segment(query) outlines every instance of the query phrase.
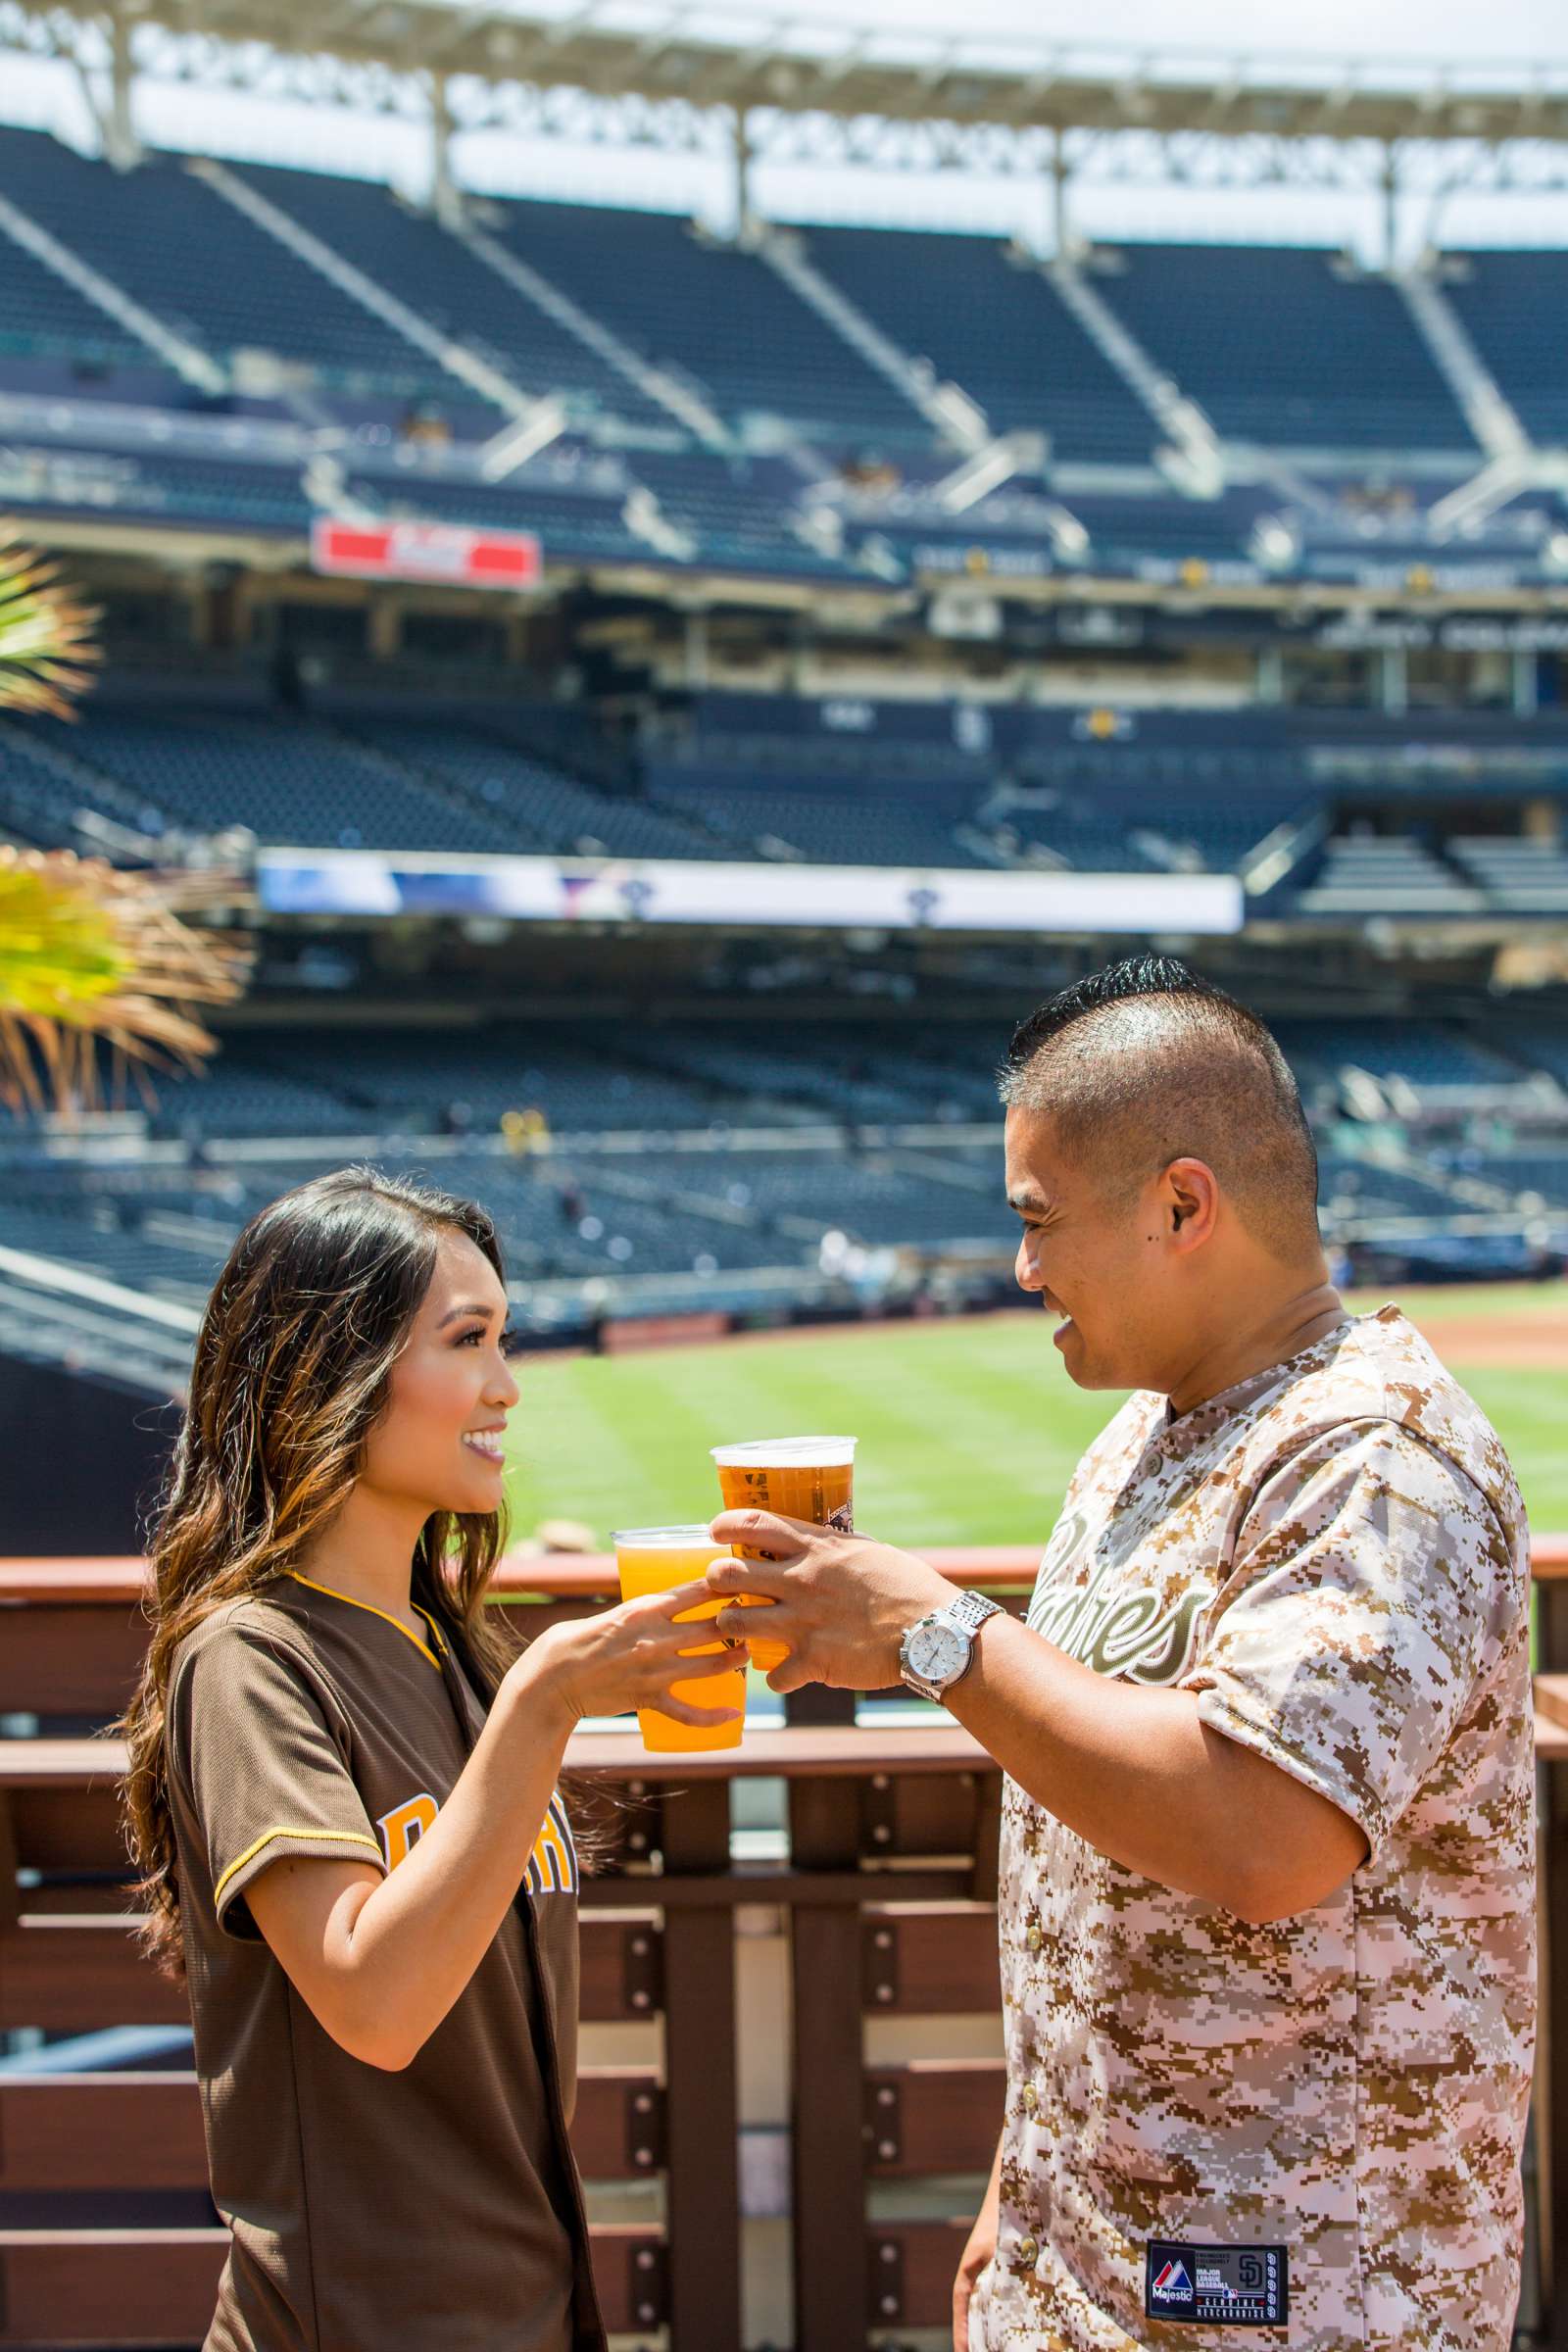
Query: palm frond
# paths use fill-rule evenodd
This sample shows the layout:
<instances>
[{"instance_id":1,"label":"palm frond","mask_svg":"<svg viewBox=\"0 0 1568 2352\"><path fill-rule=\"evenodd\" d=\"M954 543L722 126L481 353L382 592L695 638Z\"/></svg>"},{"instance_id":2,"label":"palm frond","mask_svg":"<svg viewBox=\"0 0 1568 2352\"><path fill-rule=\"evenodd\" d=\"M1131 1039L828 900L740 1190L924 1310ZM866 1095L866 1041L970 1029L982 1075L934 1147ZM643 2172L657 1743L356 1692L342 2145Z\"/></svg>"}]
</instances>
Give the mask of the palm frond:
<instances>
[{"instance_id":1,"label":"palm frond","mask_svg":"<svg viewBox=\"0 0 1568 2352\"><path fill-rule=\"evenodd\" d=\"M25 853L0 846L0 1101L14 1109L93 1105L103 1099L106 1060L114 1093L153 1068L196 1067L217 1049L196 1008L231 1003L242 993L250 958L249 947L190 924L185 915L233 896L233 879L216 874L126 872L66 853Z\"/></svg>"},{"instance_id":2,"label":"palm frond","mask_svg":"<svg viewBox=\"0 0 1568 2352\"><path fill-rule=\"evenodd\" d=\"M92 638L98 611L78 602L48 562L15 541L0 524L0 708L71 716L73 700L86 689L99 652Z\"/></svg>"}]
</instances>

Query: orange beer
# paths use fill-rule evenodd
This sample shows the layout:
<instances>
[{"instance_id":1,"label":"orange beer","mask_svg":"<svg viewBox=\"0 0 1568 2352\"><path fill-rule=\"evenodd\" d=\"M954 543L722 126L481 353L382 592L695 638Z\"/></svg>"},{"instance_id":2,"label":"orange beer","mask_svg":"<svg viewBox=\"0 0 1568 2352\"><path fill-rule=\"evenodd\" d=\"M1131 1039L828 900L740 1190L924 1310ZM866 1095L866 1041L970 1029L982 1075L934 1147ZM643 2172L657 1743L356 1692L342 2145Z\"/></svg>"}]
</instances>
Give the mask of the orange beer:
<instances>
[{"instance_id":1,"label":"orange beer","mask_svg":"<svg viewBox=\"0 0 1568 2352\"><path fill-rule=\"evenodd\" d=\"M745 1443L712 1448L725 1509L758 1507L787 1518L808 1521L846 1533L853 1532L854 1437L821 1435ZM787 1644L752 1639L748 1646L753 1664L764 1674L778 1667L788 1655ZM766 1556L737 1544L732 1548L739 1558ZM747 1605L772 1606L763 1595L743 1595Z\"/></svg>"},{"instance_id":2,"label":"orange beer","mask_svg":"<svg viewBox=\"0 0 1568 2352\"><path fill-rule=\"evenodd\" d=\"M701 1580L716 1557L721 1557L705 1525L693 1525L621 1531L612 1536L623 1600L641 1596ZM735 1672L671 1685L672 1695L694 1706L739 1710L734 1722L700 1727L687 1725L657 1709L639 1709L638 1718L644 1747L654 1753L705 1751L738 1746L743 1737L747 1675L738 1649ZM676 1621L679 1625L714 1616L723 1603L717 1598L683 1613ZM715 1642L694 1647L682 1655L711 1656L723 1645Z\"/></svg>"}]
</instances>

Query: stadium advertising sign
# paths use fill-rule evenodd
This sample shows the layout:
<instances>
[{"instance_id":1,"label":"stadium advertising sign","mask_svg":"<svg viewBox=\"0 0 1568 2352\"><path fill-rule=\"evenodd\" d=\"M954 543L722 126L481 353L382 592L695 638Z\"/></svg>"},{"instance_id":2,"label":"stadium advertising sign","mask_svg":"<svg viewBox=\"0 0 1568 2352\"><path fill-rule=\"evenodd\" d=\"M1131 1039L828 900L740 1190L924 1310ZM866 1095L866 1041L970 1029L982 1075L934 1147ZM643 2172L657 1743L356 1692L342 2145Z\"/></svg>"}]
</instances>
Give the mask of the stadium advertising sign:
<instances>
[{"instance_id":1,"label":"stadium advertising sign","mask_svg":"<svg viewBox=\"0 0 1568 2352\"><path fill-rule=\"evenodd\" d=\"M1243 892L1235 875L982 872L696 861L600 860L269 849L257 857L257 885L263 906L273 913L375 917L413 914L548 922L753 927L928 929L987 932L1228 934L1243 928Z\"/></svg>"},{"instance_id":2,"label":"stadium advertising sign","mask_svg":"<svg viewBox=\"0 0 1568 2352\"><path fill-rule=\"evenodd\" d=\"M410 520L383 522L318 516L312 522L312 565L318 572L372 579L403 579L514 590L536 585L542 570L542 548L536 534Z\"/></svg>"}]
</instances>

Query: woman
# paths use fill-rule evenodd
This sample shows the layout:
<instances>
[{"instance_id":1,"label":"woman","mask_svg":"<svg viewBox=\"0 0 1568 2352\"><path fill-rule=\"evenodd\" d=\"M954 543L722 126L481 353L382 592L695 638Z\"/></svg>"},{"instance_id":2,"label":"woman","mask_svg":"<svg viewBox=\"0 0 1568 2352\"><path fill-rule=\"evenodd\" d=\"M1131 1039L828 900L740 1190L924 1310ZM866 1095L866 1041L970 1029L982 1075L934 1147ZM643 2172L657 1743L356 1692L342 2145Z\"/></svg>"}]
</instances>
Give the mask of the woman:
<instances>
[{"instance_id":1,"label":"woman","mask_svg":"<svg viewBox=\"0 0 1568 2352\"><path fill-rule=\"evenodd\" d=\"M172 1483L153 1543L153 1632L142 1684L128 1714L127 1811L157 1959L188 1980L214 2195L233 2239L206 2352L583 2352L603 2345L580 2193L566 2135L574 2089L577 1860L557 1783L568 1735L581 1716L654 1704L692 1724L730 1718L672 1699L667 1686L730 1667L728 1655L681 1659L676 1614L706 1596L701 1583L546 1631L514 1658L482 1600L502 1542L503 1430L518 1392L504 1351L507 1300L494 1226L475 1205L354 1168L307 1183L261 1212L238 1238L204 1315Z\"/></svg>"}]
</instances>

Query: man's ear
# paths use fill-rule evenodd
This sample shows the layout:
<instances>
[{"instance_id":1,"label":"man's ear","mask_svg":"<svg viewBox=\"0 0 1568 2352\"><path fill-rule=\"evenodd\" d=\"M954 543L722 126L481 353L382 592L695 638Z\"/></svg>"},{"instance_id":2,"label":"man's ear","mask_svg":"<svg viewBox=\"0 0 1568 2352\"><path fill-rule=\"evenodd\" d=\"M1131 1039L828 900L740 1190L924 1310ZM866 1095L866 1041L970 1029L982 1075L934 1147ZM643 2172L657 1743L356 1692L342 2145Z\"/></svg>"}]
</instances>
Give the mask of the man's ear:
<instances>
[{"instance_id":1,"label":"man's ear","mask_svg":"<svg viewBox=\"0 0 1568 2352\"><path fill-rule=\"evenodd\" d=\"M1161 1181L1161 1200L1168 1237L1183 1250L1200 1247L1214 1235L1219 1205L1219 1187L1211 1169L1202 1161L1189 1156L1168 1164Z\"/></svg>"}]
</instances>

